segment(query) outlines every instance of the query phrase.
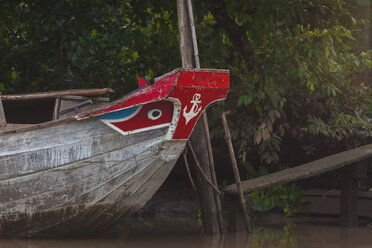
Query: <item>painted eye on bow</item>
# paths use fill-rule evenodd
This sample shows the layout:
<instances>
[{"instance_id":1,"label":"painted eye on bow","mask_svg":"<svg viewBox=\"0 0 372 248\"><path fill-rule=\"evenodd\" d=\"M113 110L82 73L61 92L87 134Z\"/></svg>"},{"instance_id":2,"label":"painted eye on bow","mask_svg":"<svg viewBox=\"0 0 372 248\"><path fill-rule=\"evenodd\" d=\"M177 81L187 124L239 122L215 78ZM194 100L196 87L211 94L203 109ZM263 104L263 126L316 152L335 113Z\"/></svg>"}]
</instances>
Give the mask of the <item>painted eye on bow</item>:
<instances>
[{"instance_id":1,"label":"painted eye on bow","mask_svg":"<svg viewBox=\"0 0 372 248\"><path fill-rule=\"evenodd\" d=\"M148 118L151 120L156 120L160 118L162 114L162 111L159 109L150 109L152 110L148 111Z\"/></svg>"}]
</instances>

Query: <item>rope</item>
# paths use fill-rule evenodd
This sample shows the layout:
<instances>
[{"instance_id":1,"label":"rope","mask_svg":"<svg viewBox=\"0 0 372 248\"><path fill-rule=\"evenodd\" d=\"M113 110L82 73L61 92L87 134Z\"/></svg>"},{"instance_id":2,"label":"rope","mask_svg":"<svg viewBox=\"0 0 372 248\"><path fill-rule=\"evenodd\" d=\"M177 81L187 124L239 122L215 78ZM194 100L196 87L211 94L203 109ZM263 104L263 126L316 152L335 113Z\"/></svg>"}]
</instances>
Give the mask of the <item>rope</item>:
<instances>
[{"instance_id":1,"label":"rope","mask_svg":"<svg viewBox=\"0 0 372 248\"><path fill-rule=\"evenodd\" d=\"M187 158L187 152L186 148L183 152L183 156L186 169L191 185L194 191L197 192L197 190L193 179L191 174Z\"/></svg>"},{"instance_id":2,"label":"rope","mask_svg":"<svg viewBox=\"0 0 372 248\"><path fill-rule=\"evenodd\" d=\"M219 189L213 184L209 178L205 173L200 165L190 141L188 141L188 146L196 163L196 167L198 168L201 173L203 177L207 182L213 189L217 194L221 195L221 193Z\"/></svg>"}]
</instances>

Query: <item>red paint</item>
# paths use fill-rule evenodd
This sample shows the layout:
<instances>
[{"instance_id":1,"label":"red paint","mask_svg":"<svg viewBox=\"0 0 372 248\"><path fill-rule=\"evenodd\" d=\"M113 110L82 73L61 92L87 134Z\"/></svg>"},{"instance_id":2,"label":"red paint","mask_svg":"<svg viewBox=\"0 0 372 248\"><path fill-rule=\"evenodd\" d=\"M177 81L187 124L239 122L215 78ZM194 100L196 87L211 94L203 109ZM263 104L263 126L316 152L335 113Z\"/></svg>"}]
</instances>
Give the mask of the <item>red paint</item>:
<instances>
[{"instance_id":1,"label":"red paint","mask_svg":"<svg viewBox=\"0 0 372 248\"><path fill-rule=\"evenodd\" d=\"M92 116L96 116L101 114L110 112L121 109L139 105L151 102L156 101L162 100L168 97L170 92L174 87L175 81L178 74L174 74L169 77L171 78L166 78L157 82L149 87L145 88L134 93L115 102L117 104L111 105L105 109L96 113L92 114Z\"/></svg>"},{"instance_id":2,"label":"red paint","mask_svg":"<svg viewBox=\"0 0 372 248\"><path fill-rule=\"evenodd\" d=\"M179 121L172 139L188 139L191 134L194 127L203 110L212 102L225 99L228 93L229 85L229 73L225 71L219 73L217 69L216 71L181 71L177 82L177 86L171 94L170 97L179 99L181 103L181 113ZM195 94L201 94L199 107L202 107L202 110L186 124L186 119L183 114L185 108L187 105L187 113L191 109L193 104L191 102Z\"/></svg>"},{"instance_id":3,"label":"red paint","mask_svg":"<svg viewBox=\"0 0 372 248\"><path fill-rule=\"evenodd\" d=\"M148 82L144 79L140 77L138 77L138 82L139 88L143 88L144 87L149 86Z\"/></svg>"},{"instance_id":4,"label":"red paint","mask_svg":"<svg viewBox=\"0 0 372 248\"><path fill-rule=\"evenodd\" d=\"M218 89L198 88L185 87L183 88L176 88L170 96L181 99L181 112L177 127L173 136L173 139L188 139L198 119L202 113L205 108L211 103L217 100L225 99L227 94L227 90ZM191 101L196 93L201 95L200 101L201 101L200 105L203 109L193 118L186 124L186 119L183 115L183 111L187 105L187 111L189 111L193 104L192 105Z\"/></svg>"},{"instance_id":5,"label":"red paint","mask_svg":"<svg viewBox=\"0 0 372 248\"><path fill-rule=\"evenodd\" d=\"M111 124L125 132L146 128L148 128L152 126L156 126L169 123L172 121L173 111L173 103L166 101L158 101L160 102L155 102L143 105L139 113L130 119L125 121L119 122L111 122ZM154 120L148 119L148 112L153 109L159 109L162 113L159 119Z\"/></svg>"},{"instance_id":6,"label":"red paint","mask_svg":"<svg viewBox=\"0 0 372 248\"><path fill-rule=\"evenodd\" d=\"M188 139L195 125L203 110L212 102L225 99L228 93L229 85L229 72L225 70L192 70L178 69L161 77L152 85L136 92L113 103L107 108L91 115L95 116L130 107L144 104L140 113L131 119L119 124L114 124L123 131L128 131L171 122L173 113L173 105L171 109L169 102L161 101L169 98L176 99L180 102L181 106L179 119L175 130L172 139ZM156 108L154 104L166 104L161 106L167 109L165 117L151 122L148 121L147 114L149 108ZM189 120L186 121L185 114Z\"/></svg>"}]
</instances>

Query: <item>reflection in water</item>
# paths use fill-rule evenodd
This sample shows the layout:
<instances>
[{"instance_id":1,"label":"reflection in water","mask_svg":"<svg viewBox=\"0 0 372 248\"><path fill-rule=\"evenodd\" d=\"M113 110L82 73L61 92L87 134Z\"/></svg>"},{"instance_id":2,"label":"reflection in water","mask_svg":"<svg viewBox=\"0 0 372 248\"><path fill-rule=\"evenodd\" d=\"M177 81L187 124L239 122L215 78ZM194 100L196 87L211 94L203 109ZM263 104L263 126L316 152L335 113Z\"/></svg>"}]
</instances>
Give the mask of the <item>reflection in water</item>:
<instances>
[{"instance_id":1,"label":"reflection in water","mask_svg":"<svg viewBox=\"0 0 372 248\"><path fill-rule=\"evenodd\" d=\"M266 228L260 227L262 228L255 228L252 233L252 239L250 244L250 248L264 247L287 248L292 248L299 247L299 243L302 237L302 235L297 228L297 225L292 223L286 223L282 229Z\"/></svg>"},{"instance_id":2,"label":"reflection in water","mask_svg":"<svg viewBox=\"0 0 372 248\"><path fill-rule=\"evenodd\" d=\"M242 234L229 235L218 237L203 235L167 235L163 234L159 235L145 235L125 234L124 237L97 238L85 239L66 239L44 240L0 240L0 248L140 248L163 248L184 247L207 248L211 247L222 248L236 248L240 247L249 248L310 248L321 247L360 248L372 247L372 228L368 227L350 228L341 228L337 226L321 225L315 225L299 223L288 223L280 227L261 227L255 228L250 236Z\"/></svg>"}]
</instances>

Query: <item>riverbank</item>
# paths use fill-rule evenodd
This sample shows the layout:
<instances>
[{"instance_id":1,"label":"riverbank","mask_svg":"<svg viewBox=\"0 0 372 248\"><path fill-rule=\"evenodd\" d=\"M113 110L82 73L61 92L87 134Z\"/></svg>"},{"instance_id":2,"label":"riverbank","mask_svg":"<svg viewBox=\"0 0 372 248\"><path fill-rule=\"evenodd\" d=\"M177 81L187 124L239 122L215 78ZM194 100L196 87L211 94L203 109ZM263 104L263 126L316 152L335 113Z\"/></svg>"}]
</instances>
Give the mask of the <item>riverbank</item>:
<instances>
[{"instance_id":1,"label":"riverbank","mask_svg":"<svg viewBox=\"0 0 372 248\"><path fill-rule=\"evenodd\" d=\"M133 216L121 219L118 224L108 231L108 234L118 233L129 235L177 235L181 234L198 235L203 233L200 218L200 210L197 195L191 188L184 184L165 183L160 189L143 209ZM269 228L282 229L286 226L295 225L321 227L339 229L339 217L335 215L299 214L289 217L275 210L262 213L256 212L252 218L253 225L255 229ZM372 220L367 218L359 218L359 225L360 228L372 231Z\"/></svg>"}]
</instances>

